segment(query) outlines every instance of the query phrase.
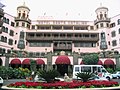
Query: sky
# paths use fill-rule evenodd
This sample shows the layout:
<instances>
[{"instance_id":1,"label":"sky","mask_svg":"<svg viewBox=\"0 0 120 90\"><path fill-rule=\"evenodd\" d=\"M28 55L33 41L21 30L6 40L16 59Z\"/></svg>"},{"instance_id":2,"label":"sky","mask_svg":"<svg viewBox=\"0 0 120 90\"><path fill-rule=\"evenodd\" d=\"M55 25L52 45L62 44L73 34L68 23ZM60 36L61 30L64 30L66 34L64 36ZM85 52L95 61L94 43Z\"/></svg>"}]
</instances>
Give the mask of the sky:
<instances>
[{"instance_id":1,"label":"sky","mask_svg":"<svg viewBox=\"0 0 120 90\"><path fill-rule=\"evenodd\" d=\"M1 3L5 5L5 7L3 8L5 12L6 12L11 15L16 16L17 14L17 7L21 5L25 2L25 5L29 7L31 11L30 12L29 17L30 15L30 19L37 19L41 16L46 16L44 17L51 16L54 18L58 18L73 19L86 20L90 21L91 20L95 20L96 18L95 10L101 5L108 8L109 9L108 16L111 17L115 16L116 15L120 14L120 0L0 0Z\"/></svg>"}]
</instances>

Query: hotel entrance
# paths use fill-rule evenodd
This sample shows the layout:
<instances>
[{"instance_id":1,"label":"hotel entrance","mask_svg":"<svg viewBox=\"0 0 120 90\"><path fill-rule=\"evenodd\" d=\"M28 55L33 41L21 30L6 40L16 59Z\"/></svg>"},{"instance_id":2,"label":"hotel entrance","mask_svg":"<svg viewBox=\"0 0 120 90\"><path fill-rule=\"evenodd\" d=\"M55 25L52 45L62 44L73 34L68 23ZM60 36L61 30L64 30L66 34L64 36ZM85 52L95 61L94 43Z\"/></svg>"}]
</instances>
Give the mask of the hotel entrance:
<instances>
[{"instance_id":1,"label":"hotel entrance","mask_svg":"<svg viewBox=\"0 0 120 90\"><path fill-rule=\"evenodd\" d=\"M71 64L70 60L67 55L62 55L58 56L55 62L56 65L55 66L56 70L59 72L61 76L64 76L65 73L69 74L68 73L69 67Z\"/></svg>"},{"instance_id":2,"label":"hotel entrance","mask_svg":"<svg viewBox=\"0 0 120 90\"><path fill-rule=\"evenodd\" d=\"M64 76L65 73L68 73L68 65L66 64L58 64L57 67L57 71L61 74L59 75Z\"/></svg>"}]
</instances>

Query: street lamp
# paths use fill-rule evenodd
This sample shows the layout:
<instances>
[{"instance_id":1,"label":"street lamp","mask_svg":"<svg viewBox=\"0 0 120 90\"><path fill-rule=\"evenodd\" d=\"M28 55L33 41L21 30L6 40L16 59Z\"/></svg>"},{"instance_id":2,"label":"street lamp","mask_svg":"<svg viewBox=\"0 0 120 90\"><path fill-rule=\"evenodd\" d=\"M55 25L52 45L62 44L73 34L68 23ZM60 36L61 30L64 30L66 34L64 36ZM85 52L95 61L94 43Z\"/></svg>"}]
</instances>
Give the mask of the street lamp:
<instances>
[{"instance_id":1,"label":"street lamp","mask_svg":"<svg viewBox=\"0 0 120 90\"><path fill-rule=\"evenodd\" d=\"M80 49L78 49L78 53L80 56Z\"/></svg>"},{"instance_id":2,"label":"street lamp","mask_svg":"<svg viewBox=\"0 0 120 90\"><path fill-rule=\"evenodd\" d=\"M45 54L47 54L47 48L45 48Z\"/></svg>"}]
</instances>

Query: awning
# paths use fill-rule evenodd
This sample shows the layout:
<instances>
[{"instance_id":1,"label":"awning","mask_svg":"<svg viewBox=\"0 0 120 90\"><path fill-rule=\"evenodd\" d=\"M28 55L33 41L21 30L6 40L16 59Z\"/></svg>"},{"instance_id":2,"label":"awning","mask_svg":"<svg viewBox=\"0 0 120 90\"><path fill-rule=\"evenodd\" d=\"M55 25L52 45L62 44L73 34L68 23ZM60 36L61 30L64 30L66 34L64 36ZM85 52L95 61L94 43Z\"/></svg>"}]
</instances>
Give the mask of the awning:
<instances>
[{"instance_id":1,"label":"awning","mask_svg":"<svg viewBox=\"0 0 120 90\"><path fill-rule=\"evenodd\" d=\"M99 65L103 65L103 64L101 60L99 60L97 64Z\"/></svg>"},{"instance_id":2,"label":"awning","mask_svg":"<svg viewBox=\"0 0 120 90\"><path fill-rule=\"evenodd\" d=\"M17 59L12 59L10 63L11 64L21 64L21 61L20 60L16 58Z\"/></svg>"},{"instance_id":3,"label":"awning","mask_svg":"<svg viewBox=\"0 0 120 90\"><path fill-rule=\"evenodd\" d=\"M104 61L104 65L114 65L114 64L113 60L109 59L107 59Z\"/></svg>"},{"instance_id":4,"label":"awning","mask_svg":"<svg viewBox=\"0 0 120 90\"><path fill-rule=\"evenodd\" d=\"M55 64L71 64L70 59L67 57L69 56L63 55L60 56L59 55L55 62Z\"/></svg>"},{"instance_id":5,"label":"awning","mask_svg":"<svg viewBox=\"0 0 120 90\"><path fill-rule=\"evenodd\" d=\"M37 65L41 65L46 63L41 59L37 59L36 61Z\"/></svg>"},{"instance_id":6,"label":"awning","mask_svg":"<svg viewBox=\"0 0 120 90\"><path fill-rule=\"evenodd\" d=\"M26 65L24 64L29 65L30 65L30 59L24 59L22 63L22 64Z\"/></svg>"}]
</instances>

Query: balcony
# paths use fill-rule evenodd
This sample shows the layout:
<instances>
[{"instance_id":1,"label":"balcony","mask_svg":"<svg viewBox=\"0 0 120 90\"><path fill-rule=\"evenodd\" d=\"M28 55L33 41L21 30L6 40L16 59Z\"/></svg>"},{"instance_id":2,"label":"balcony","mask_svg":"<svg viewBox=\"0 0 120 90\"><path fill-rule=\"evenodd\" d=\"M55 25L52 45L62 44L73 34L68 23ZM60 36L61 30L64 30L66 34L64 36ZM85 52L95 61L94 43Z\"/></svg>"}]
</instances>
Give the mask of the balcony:
<instances>
[{"instance_id":1,"label":"balcony","mask_svg":"<svg viewBox=\"0 0 120 90\"><path fill-rule=\"evenodd\" d=\"M34 40L39 41L53 41L58 40L63 41L61 40L65 41L63 40L72 41L98 41L99 39L99 37L97 33L95 37L90 36L88 37L77 37L73 36L69 37L65 36L66 37L60 36L39 36L39 37L35 35L32 36L28 35L26 36L26 40L31 41L36 41Z\"/></svg>"},{"instance_id":2,"label":"balcony","mask_svg":"<svg viewBox=\"0 0 120 90\"><path fill-rule=\"evenodd\" d=\"M31 20L27 18L25 18L15 17L15 21L24 21L29 23L30 25L31 21Z\"/></svg>"},{"instance_id":3,"label":"balcony","mask_svg":"<svg viewBox=\"0 0 120 90\"><path fill-rule=\"evenodd\" d=\"M56 47L58 46L54 46L53 49L60 50L71 50L72 48L72 46L70 47L71 46L67 47L69 46L61 47L63 46Z\"/></svg>"},{"instance_id":4,"label":"balcony","mask_svg":"<svg viewBox=\"0 0 120 90\"><path fill-rule=\"evenodd\" d=\"M94 23L95 25L100 22L110 22L110 18L107 18L107 19L95 20Z\"/></svg>"},{"instance_id":5,"label":"balcony","mask_svg":"<svg viewBox=\"0 0 120 90\"><path fill-rule=\"evenodd\" d=\"M0 10L0 18L4 16L4 11L1 7Z\"/></svg>"},{"instance_id":6,"label":"balcony","mask_svg":"<svg viewBox=\"0 0 120 90\"><path fill-rule=\"evenodd\" d=\"M3 21L4 20L0 19L0 27L4 26L3 25Z\"/></svg>"}]
</instances>

